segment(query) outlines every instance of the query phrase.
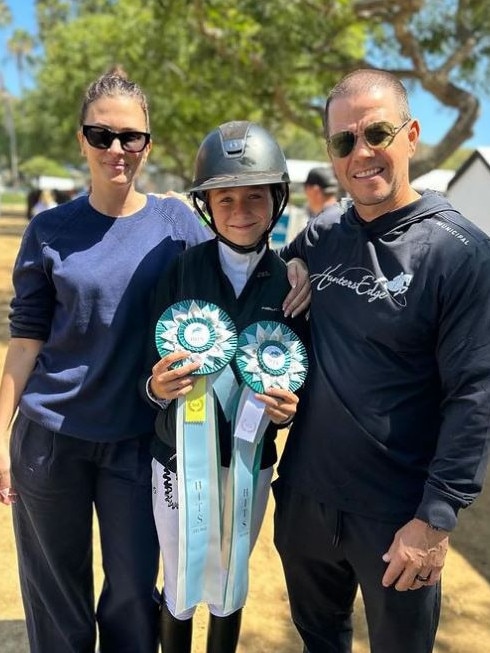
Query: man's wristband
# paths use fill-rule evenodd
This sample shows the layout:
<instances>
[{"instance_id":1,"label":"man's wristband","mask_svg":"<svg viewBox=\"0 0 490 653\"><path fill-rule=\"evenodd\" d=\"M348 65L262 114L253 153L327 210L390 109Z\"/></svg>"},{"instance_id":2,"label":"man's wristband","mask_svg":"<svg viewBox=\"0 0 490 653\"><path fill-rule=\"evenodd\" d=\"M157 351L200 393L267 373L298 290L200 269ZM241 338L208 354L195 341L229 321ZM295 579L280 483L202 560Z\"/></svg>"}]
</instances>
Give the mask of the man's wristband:
<instances>
[{"instance_id":1,"label":"man's wristband","mask_svg":"<svg viewBox=\"0 0 490 653\"><path fill-rule=\"evenodd\" d=\"M172 400L166 399L160 399L154 395L151 389L150 383L152 377L148 377L146 384L146 393L148 398L155 404L159 406L162 410L166 410L170 404Z\"/></svg>"}]
</instances>

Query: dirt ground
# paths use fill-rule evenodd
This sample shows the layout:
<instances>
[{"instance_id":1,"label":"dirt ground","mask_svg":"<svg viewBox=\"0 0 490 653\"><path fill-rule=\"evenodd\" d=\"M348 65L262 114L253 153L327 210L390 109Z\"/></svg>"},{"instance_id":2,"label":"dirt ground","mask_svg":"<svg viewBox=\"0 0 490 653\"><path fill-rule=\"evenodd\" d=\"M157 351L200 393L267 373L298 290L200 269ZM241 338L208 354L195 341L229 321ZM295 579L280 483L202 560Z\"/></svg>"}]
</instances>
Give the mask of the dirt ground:
<instances>
[{"instance_id":1,"label":"dirt ground","mask_svg":"<svg viewBox=\"0 0 490 653\"><path fill-rule=\"evenodd\" d=\"M473 506L461 514L459 525L452 538L452 546L447 559L443 580L444 596L441 622L437 638L436 653L489 653L490 646L490 482L487 488ZM259 541L252 555L249 599L245 611L239 653L300 653L302 649L300 641L291 623L281 567L272 543L272 525L273 503L271 498ZM18 584L15 553L9 508L0 507L0 652L5 653L27 653L28 649ZM8 334L7 323L8 308L11 292L10 272L25 223L24 217L6 214L5 209L0 218L0 361L3 362ZM354 653L369 653L361 600L356 603L356 635ZM196 617L193 653L205 653L205 632L207 617L205 611L200 609ZM101 578L100 561L96 543L96 584L100 587Z\"/></svg>"}]
</instances>

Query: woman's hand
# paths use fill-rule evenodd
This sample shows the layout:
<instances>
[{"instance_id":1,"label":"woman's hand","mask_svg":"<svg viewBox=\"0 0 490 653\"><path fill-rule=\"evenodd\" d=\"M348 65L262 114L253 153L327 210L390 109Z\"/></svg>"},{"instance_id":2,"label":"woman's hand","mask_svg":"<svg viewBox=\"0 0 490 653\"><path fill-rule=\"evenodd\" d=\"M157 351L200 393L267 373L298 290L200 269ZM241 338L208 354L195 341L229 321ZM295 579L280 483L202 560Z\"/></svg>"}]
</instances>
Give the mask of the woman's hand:
<instances>
[{"instance_id":1,"label":"woman's hand","mask_svg":"<svg viewBox=\"0 0 490 653\"><path fill-rule=\"evenodd\" d=\"M27 338L12 338L9 343L5 359L3 372L0 384L0 503L7 505L15 502L17 494L11 486L10 469L10 461L8 441L8 435L20 398L35 364L38 355L44 343L39 340Z\"/></svg>"},{"instance_id":2,"label":"woman's hand","mask_svg":"<svg viewBox=\"0 0 490 653\"><path fill-rule=\"evenodd\" d=\"M265 394L255 394L256 398L261 401L266 405L265 412L269 417L271 421L278 425L289 422L293 418L296 413L298 398L293 392L279 388L270 388L265 391Z\"/></svg>"},{"instance_id":3,"label":"woman's hand","mask_svg":"<svg viewBox=\"0 0 490 653\"><path fill-rule=\"evenodd\" d=\"M283 304L283 310L286 317L290 315L294 317L308 308L311 301L311 287L308 268L302 259L298 258L292 258L287 265L287 269L288 279L292 288L288 294Z\"/></svg>"},{"instance_id":4,"label":"woman's hand","mask_svg":"<svg viewBox=\"0 0 490 653\"><path fill-rule=\"evenodd\" d=\"M173 400L186 395L191 391L196 381L196 377L191 374L200 367L201 362L190 362L182 367L174 368L171 367L175 362L189 358L189 353L181 351L171 353L164 357L153 366L150 387L153 394L159 399Z\"/></svg>"},{"instance_id":5,"label":"woman's hand","mask_svg":"<svg viewBox=\"0 0 490 653\"><path fill-rule=\"evenodd\" d=\"M7 445L3 442L0 446L0 503L6 505L10 505L16 501L16 493L11 486L10 473L10 459Z\"/></svg>"}]
</instances>

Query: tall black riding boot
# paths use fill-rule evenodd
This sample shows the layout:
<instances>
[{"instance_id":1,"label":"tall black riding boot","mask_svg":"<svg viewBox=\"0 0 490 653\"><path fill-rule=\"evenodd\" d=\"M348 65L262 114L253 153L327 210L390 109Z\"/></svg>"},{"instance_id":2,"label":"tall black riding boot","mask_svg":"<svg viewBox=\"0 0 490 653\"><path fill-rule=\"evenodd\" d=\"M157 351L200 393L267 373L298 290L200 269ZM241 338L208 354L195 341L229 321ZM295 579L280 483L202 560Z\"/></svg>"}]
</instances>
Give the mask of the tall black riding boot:
<instances>
[{"instance_id":1,"label":"tall black riding boot","mask_svg":"<svg viewBox=\"0 0 490 653\"><path fill-rule=\"evenodd\" d=\"M191 653L192 635L192 618L184 620L179 620L170 613L164 601L163 603L160 615L160 639L162 647L162 653Z\"/></svg>"},{"instance_id":2,"label":"tall black riding boot","mask_svg":"<svg viewBox=\"0 0 490 653\"><path fill-rule=\"evenodd\" d=\"M207 646L206 653L235 653L237 646L239 637L241 621L241 615L242 611L241 609L225 617L218 617L210 614L208 627Z\"/></svg>"}]
</instances>

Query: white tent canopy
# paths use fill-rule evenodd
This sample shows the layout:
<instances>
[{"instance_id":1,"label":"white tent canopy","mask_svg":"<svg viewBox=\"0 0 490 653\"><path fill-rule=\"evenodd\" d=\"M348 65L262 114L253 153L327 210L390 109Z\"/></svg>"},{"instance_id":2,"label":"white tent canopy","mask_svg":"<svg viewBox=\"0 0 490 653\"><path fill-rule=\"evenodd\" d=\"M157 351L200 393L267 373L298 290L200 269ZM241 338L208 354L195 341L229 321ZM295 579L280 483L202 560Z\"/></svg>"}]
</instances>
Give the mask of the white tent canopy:
<instances>
[{"instance_id":1,"label":"white tent canopy","mask_svg":"<svg viewBox=\"0 0 490 653\"><path fill-rule=\"evenodd\" d=\"M67 191L75 189L75 179L69 178L40 175L37 180L37 187L41 190L47 189L52 190Z\"/></svg>"},{"instance_id":2,"label":"white tent canopy","mask_svg":"<svg viewBox=\"0 0 490 653\"><path fill-rule=\"evenodd\" d=\"M308 174L311 169L317 167L324 167L331 171L331 165L325 161L309 160L287 159L287 166L291 182L292 183L304 184Z\"/></svg>"}]
</instances>

